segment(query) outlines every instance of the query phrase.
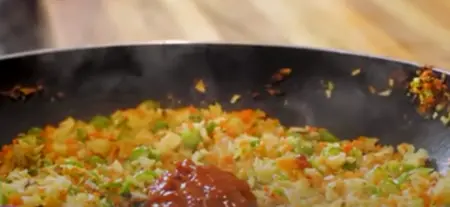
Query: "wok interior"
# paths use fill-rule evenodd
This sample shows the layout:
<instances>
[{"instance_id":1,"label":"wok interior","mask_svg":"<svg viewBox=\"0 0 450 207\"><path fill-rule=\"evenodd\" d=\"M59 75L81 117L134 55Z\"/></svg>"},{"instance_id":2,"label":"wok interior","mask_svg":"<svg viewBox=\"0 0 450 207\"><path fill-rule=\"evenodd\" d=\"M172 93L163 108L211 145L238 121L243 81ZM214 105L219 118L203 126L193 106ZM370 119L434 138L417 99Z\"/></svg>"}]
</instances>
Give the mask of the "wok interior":
<instances>
[{"instance_id":1,"label":"wok interior","mask_svg":"<svg viewBox=\"0 0 450 207\"><path fill-rule=\"evenodd\" d=\"M172 107L189 105L206 106L211 103L218 102L226 109L258 108L279 119L284 125L313 125L327 128L341 138L355 138L361 135L378 137L383 144L398 144L405 142L427 149L439 170L446 171L450 144L450 131L437 120L426 120L417 113L414 106L405 94L407 81L413 76L417 66L381 59L326 51L296 48L234 45L183 44L179 45L151 45L106 47L91 49L80 49L36 54L0 60L0 84L3 91L9 89L18 84L23 85L41 83L44 87L42 93L36 94L24 101L13 101L4 95L0 99L0 125L2 129L1 144L9 143L15 135L31 127L57 123L67 116L83 119L87 119L98 114L107 114L121 108L133 107L143 100L150 99L160 101L165 107ZM254 100L251 95L251 91L264 91L264 87L270 80L270 76L281 68L291 68L292 72L289 78L277 86L284 92L284 96L265 96ZM367 87L372 86L381 91L388 88L388 78L395 78L395 88L389 97L371 94ZM206 93L202 94L195 90L194 81L203 79L207 87ZM335 87L330 98L326 97L323 82L331 81ZM234 93L242 97L235 105L229 102ZM355 77L351 75L352 71L361 68L361 73Z\"/></svg>"}]
</instances>

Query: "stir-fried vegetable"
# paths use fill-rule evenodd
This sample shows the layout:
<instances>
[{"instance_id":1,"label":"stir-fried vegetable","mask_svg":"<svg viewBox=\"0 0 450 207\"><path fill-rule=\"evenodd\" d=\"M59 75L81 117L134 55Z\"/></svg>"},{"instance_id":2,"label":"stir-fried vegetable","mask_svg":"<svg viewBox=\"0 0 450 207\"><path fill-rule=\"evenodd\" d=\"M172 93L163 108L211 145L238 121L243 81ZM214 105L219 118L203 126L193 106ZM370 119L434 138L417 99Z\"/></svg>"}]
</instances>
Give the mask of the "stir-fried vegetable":
<instances>
[{"instance_id":1,"label":"stir-fried vegetable","mask_svg":"<svg viewBox=\"0 0 450 207\"><path fill-rule=\"evenodd\" d=\"M425 151L404 143L396 147L379 145L374 138L360 137L353 140L341 140L326 129L309 126L303 127L284 127L276 120L266 117L263 112L249 109L226 113L217 104L205 109L190 107L175 109L161 109L158 103L148 100L136 108L121 110L110 116L96 116L88 122L68 118L59 125L31 129L17 137L12 144L3 146L0 155L0 205L29 206L128 206L130 201L142 201L146 199L149 185L159 179L162 174L173 169L176 162L188 158L200 165L215 165L224 170L234 173L238 178L247 180L258 201L259 206L372 206L441 206L450 205L450 177L441 175L425 166L428 155Z\"/></svg>"}]
</instances>

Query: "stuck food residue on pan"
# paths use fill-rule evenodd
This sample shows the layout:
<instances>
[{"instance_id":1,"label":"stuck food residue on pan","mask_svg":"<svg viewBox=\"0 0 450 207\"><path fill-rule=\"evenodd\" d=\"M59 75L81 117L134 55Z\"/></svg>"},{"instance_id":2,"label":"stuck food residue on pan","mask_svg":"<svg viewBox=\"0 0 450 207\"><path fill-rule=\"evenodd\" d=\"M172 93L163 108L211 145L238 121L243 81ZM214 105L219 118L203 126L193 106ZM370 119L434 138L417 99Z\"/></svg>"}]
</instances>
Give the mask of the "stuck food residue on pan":
<instances>
[{"instance_id":1,"label":"stuck food residue on pan","mask_svg":"<svg viewBox=\"0 0 450 207\"><path fill-rule=\"evenodd\" d=\"M12 99L16 100L20 99L24 99L31 95L43 90L43 86L39 84L32 86L15 85L11 90L0 92L1 95L6 96Z\"/></svg>"},{"instance_id":2,"label":"stuck food residue on pan","mask_svg":"<svg viewBox=\"0 0 450 207\"><path fill-rule=\"evenodd\" d=\"M445 76L440 76L433 72L432 67L426 66L417 71L417 76L409 83L408 88L408 95L412 96L414 101L418 104L418 110L421 114L426 116L430 116L434 118L440 117L441 122L447 125L450 120L450 112L449 108L450 98L450 94L447 86L445 83Z\"/></svg>"},{"instance_id":3,"label":"stuck food residue on pan","mask_svg":"<svg viewBox=\"0 0 450 207\"><path fill-rule=\"evenodd\" d=\"M311 126L297 127L286 127L277 120L269 117L261 110L248 109L225 112L220 105L211 105L206 108L187 107L171 109L160 108L159 104L153 101L147 101L134 108L118 110L109 116L95 116L89 121L82 121L69 117L57 125L49 125L42 128L34 128L18 135L9 145L3 145L0 155L0 205L29 206L97 206L106 207L121 206L128 207L130 203L164 203L171 199L186 202L192 199L191 195L199 196L196 202L218 197L219 203L254 202L253 194L259 207L288 206L390 206L394 203L400 206L444 206L450 204L450 175L442 175L425 165L429 157L426 150L402 143L396 147L378 144L378 139L360 136L352 140L341 140L326 129ZM218 188L217 183L225 180L229 185ZM168 194L161 194L160 187ZM182 163L187 159L193 161ZM212 176L204 176L212 172Z\"/></svg>"},{"instance_id":4,"label":"stuck food residue on pan","mask_svg":"<svg viewBox=\"0 0 450 207\"><path fill-rule=\"evenodd\" d=\"M292 69L290 68L282 68L272 75L270 79L270 83L266 84L264 88L265 92L271 96L280 96L284 95L284 92L279 88L279 84L284 81L289 77L292 72ZM262 94L258 92L252 92L251 94L253 98L256 98L260 96Z\"/></svg>"},{"instance_id":5,"label":"stuck food residue on pan","mask_svg":"<svg viewBox=\"0 0 450 207\"><path fill-rule=\"evenodd\" d=\"M230 103L233 104L237 103L241 97L242 96L238 94L234 94L230 100Z\"/></svg>"},{"instance_id":6,"label":"stuck food residue on pan","mask_svg":"<svg viewBox=\"0 0 450 207\"><path fill-rule=\"evenodd\" d=\"M327 98L331 98L333 90L335 89L335 86L333 82L331 81L323 81L322 79L321 83L325 89L325 95Z\"/></svg>"},{"instance_id":7,"label":"stuck food residue on pan","mask_svg":"<svg viewBox=\"0 0 450 207\"><path fill-rule=\"evenodd\" d=\"M203 80L202 79L198 79L200 80L197 80L195 84L195 88L198 92L203 93L207 92L206 91L206 86Z\"/></svg>"},{"instance_id":8,"label":"stuck food residue on pan","mask_svg":"<svg viewBox=\"0 0 450 207\"><path fill-rule=\"evenodd\" d=\"M360 68L352 70L351 74L352 76L356 76L360 74L361 73L361 69Z\"/></svg>"}]
</instances>

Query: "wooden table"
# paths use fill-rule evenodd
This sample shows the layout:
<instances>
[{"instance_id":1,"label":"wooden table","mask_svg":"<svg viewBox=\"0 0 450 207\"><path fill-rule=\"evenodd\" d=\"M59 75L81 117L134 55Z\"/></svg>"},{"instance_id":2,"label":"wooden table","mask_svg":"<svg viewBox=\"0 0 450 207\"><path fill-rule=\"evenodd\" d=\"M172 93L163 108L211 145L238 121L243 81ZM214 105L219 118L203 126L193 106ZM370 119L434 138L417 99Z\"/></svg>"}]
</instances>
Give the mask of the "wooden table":
<instances>
[{"instance_id":1,"label":"wooden table","mask_svg":"<svg viewBox=\"0 0 450 207\"><path fill-rule=\"evenodd\" d=\"M64 47L157 40L170 39L178 39L198 41L216 41L262 43L291 44L343 49L353 51L393 57L450 69L450 1L440 0L62 0L41 0L41 9L46 25L46 43L48 47Z\"/></svg>"}]
</instances>

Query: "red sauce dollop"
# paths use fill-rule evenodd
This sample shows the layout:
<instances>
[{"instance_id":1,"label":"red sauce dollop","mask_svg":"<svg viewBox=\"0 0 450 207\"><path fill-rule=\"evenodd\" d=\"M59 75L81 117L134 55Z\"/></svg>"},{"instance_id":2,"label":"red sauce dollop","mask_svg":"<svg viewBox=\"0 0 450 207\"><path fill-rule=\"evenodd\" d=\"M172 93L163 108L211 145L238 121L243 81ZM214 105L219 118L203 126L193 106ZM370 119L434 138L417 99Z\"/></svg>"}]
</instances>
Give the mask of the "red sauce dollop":
<instances>
[{"instance_id":1,"label":"red sauce dollop","mask_svg":"<svg viewBox=\"0 0 450 207\"><path fill-rule=\"evenodd\" d=\"M185 207L257 207L256 198L252 193L250 188L246 181L240 180L231 173L222 170L214 166L197 166L190 160L186 160L178 163L174 171L164 175L151 186L149 190L149 199L146 206Z\"/></svg>"}]
</instances>

